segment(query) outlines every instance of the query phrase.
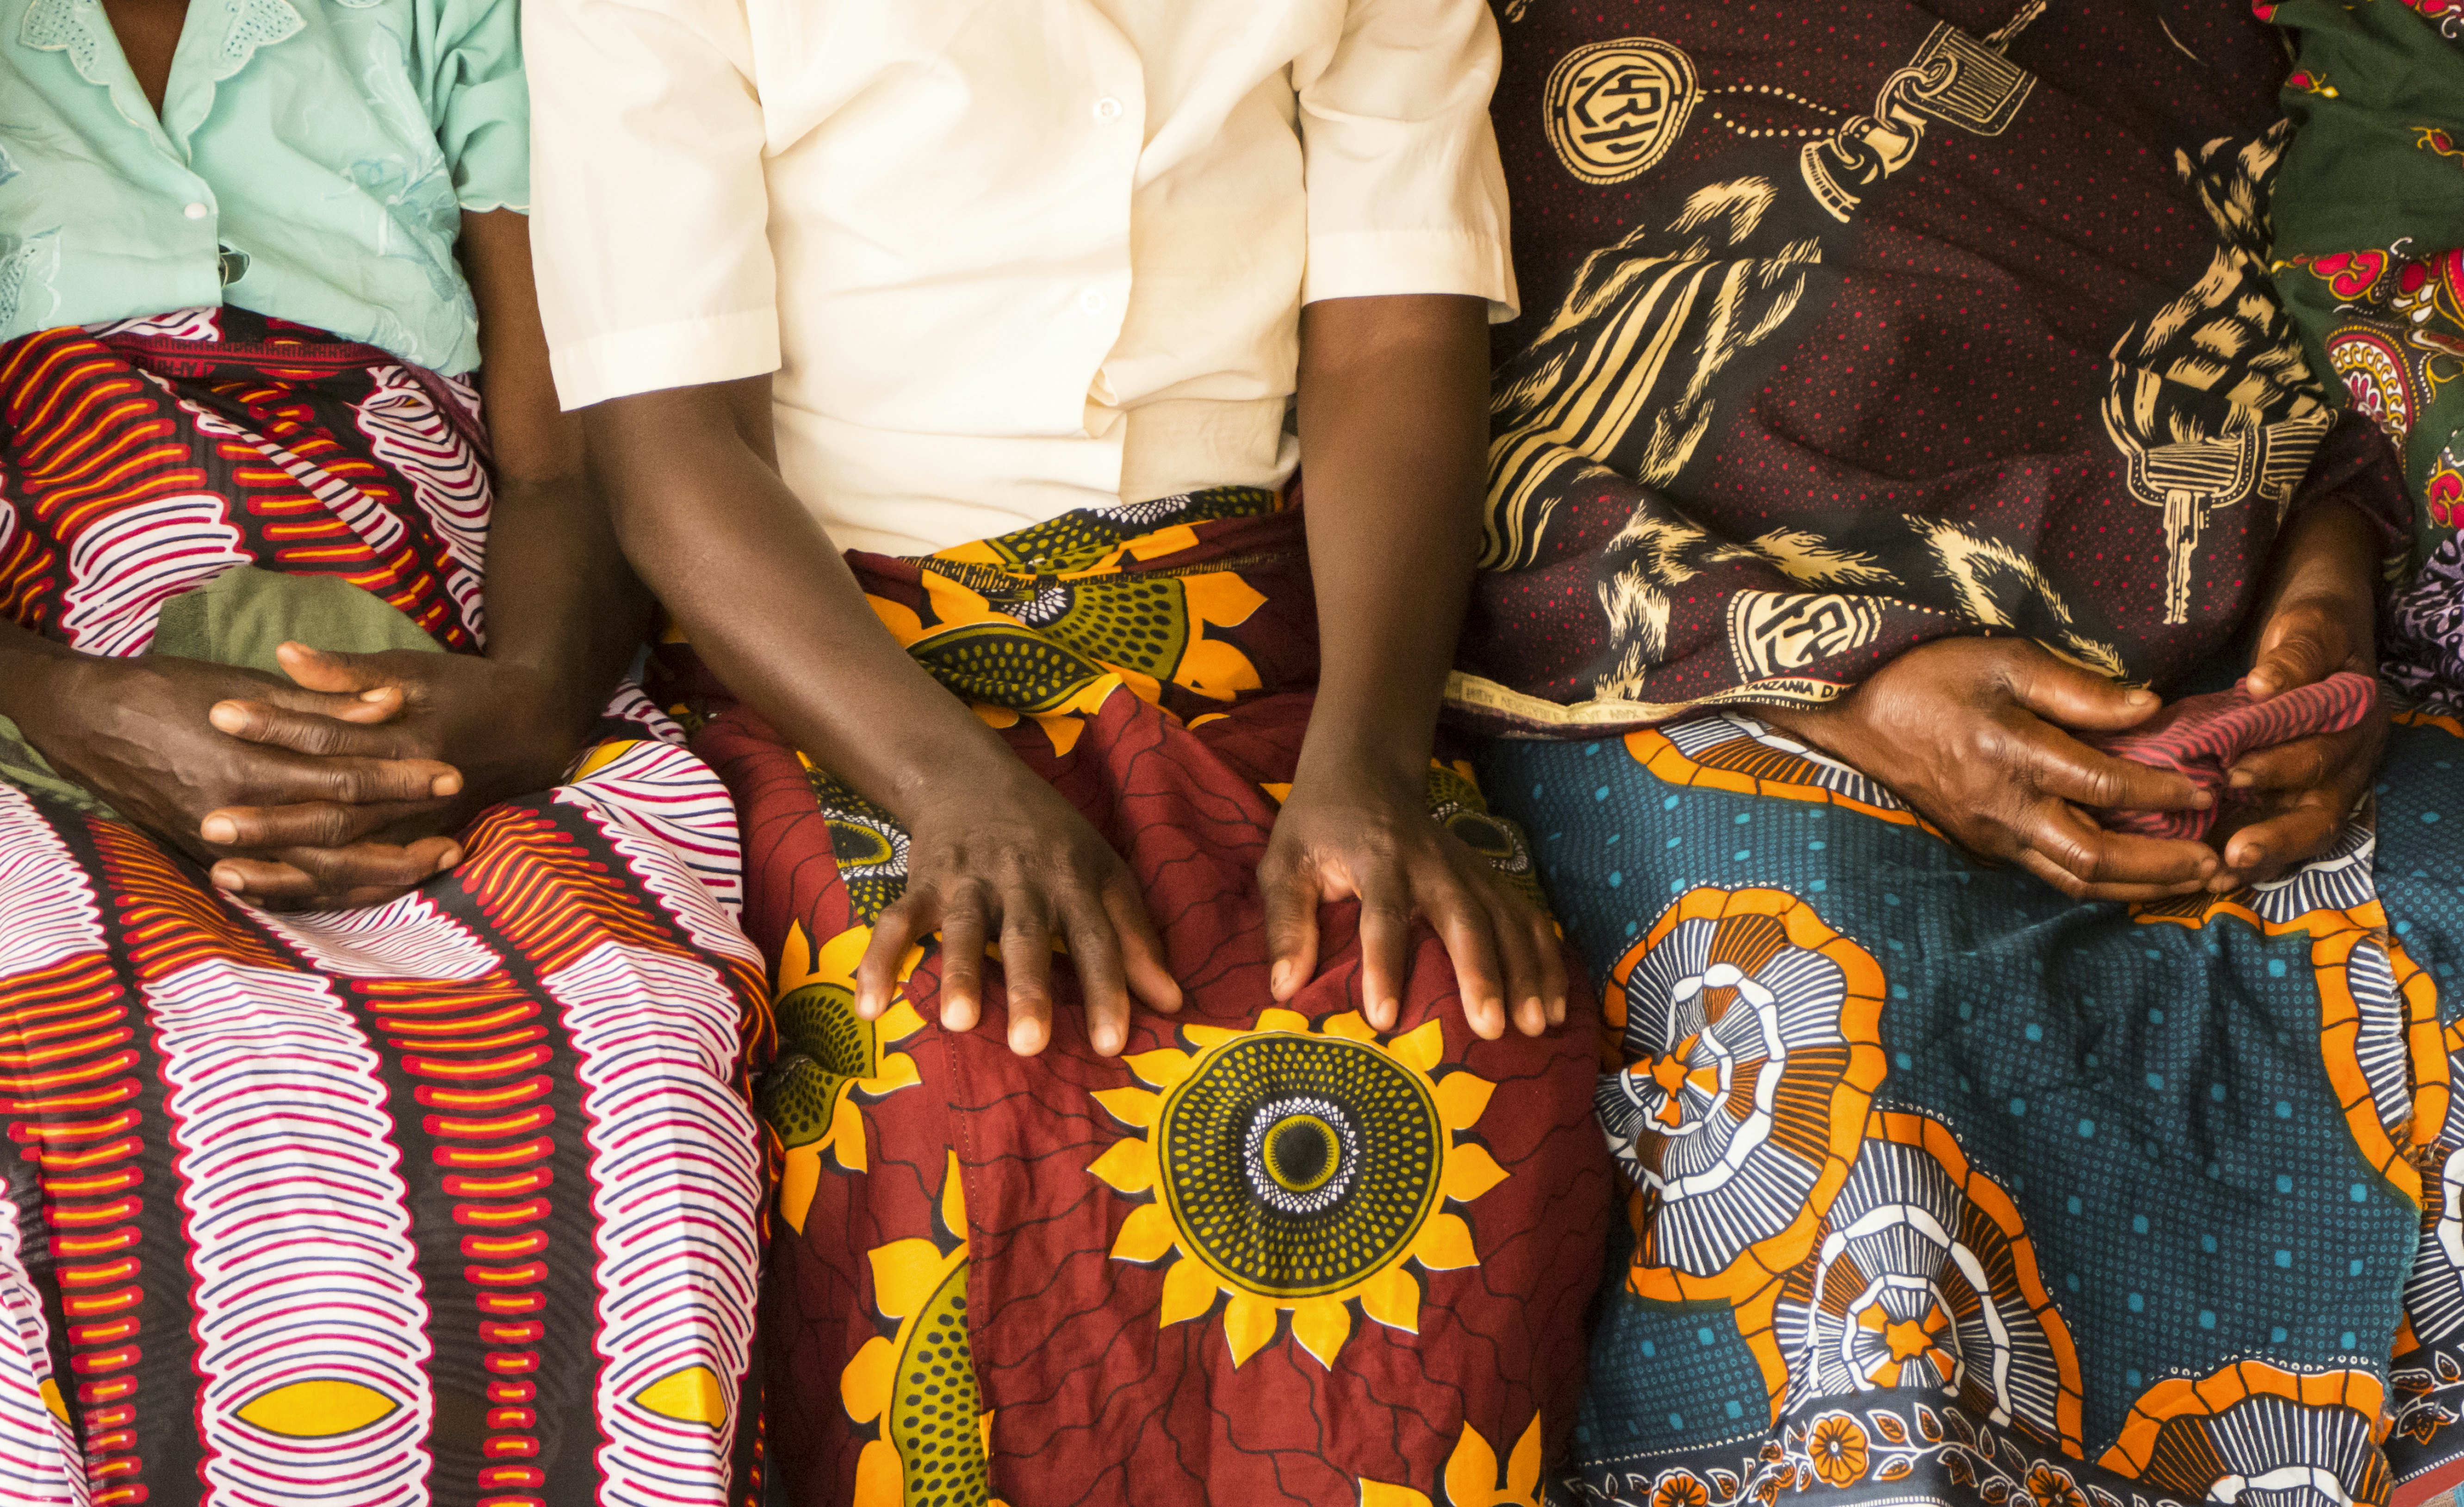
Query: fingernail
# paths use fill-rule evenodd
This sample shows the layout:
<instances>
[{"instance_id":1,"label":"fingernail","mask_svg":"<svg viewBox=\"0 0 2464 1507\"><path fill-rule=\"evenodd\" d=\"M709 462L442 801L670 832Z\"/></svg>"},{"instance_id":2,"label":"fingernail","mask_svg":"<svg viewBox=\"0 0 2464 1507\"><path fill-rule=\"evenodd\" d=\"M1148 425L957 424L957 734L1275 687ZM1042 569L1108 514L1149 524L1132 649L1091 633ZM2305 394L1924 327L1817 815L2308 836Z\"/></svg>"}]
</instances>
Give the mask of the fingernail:
<instances>
[{"instance_id":1,"label":"fingernail","mask_svg":"<svg viewBox=\"0 0 2464 1507\"><path fill-rule=\"evenodd\" d=\"M2151 689L2138 688L2129 692L2125 698L2127 704L2135 707L2152 705L2159 699Z\"/></svg>"},{"instance_id":2,"label":"fingernail","mask_svg":"<svg viewBox=\"0 0 2464 1507\"><path fill-rule=\"evenodd\" d=\"M210 872L211 881L218 888L231 892L239 892L244 886L244 880L237 871L222 865L216 865Z\"/></svg>"},{"instance_id":3,"label":"fingernail","mask_svg":"<svg viewBox=\"0 0 2464 1507\"><path fill-rule=\"evenodd\" d=\"M205 819L200 824L200 835L205 841L217 844L229 844L236 841L239 835L235 824L231 819L218 815L212 815Z\"/></svg>"},{"instance_id":4,"label":"fingernail","mask_svg":"<svg viewBox=\"0 0 2464 1507\"><path fill-rule=\"evenodd\" d=\"M881 1009L880 996L875 993L859 989L854 1003L855 1012L862 1018L869 1020L874 1017ZM944 1022L946 1026L951 1002L944 1001Z\"/></svg>"},{"instance_id":5,"label":"fingernail","mask_svg":"<svg viewBox=\"0 0 2464 1507\"><path fill-rule=\"evenodd\" d=\"M246 724L246 716L236 704L227 702L216 703L209 711L209 722L219 731L231 733L239 732Z\"/></svg>"},{"instance_id":6,"label":"fingernail","mask_svg":"<svg viewBox=\"0 0 2464 1507\"><path fill-rule=\"evenodd\" d=\"M1108 1057L1117 1055L1123 1044L1116 1032L1105 1027L1090 1033L1090 1041L1098 1055Z\"/></svg>"},{"instance_id":7,"label":"fingernail","mask_svg":"<svg viewBox=\"0 0 2464 1507\"><path fill-rule=\"evenodd\" d=\"M366 703L375 703L388 699L393 693L390 688L380 688L361 692L358 699Z\"/></svg>"},{"instance_id":8,"label":"fingernail","mask_svg":"<svg viewBox=\"0 0 2464 1507\"><path fill-rule=\"evenodd\" d=\"M2192 794L2192 809L2207 810L2214 804L2214 796L2205 789L2195 789Z\"/></svg>"},{"instance_id":9,"label":"fingernail","mask_svg":"<svg viewBox=\"0 0 2464 1507\"><path fill-rule=\"evenodd\" d=\"M430 784L431 795L435 797L449 797L459 793L463 786L463 781L458 773L448 773L434 777Z\"/></svg>"},{"instance_id":10,"label":"fingernail","mask_svg":"<svg viewBox=\"0 0 2464 1507\"><path fill-rule=\"evenodd\" d=\"M1274 964L1270 972L1270 993L1279 999L1285 996L1287 991L1290 967L1288 963L1279 961Z\"/></svg>"},{"instance_id":11,"label":"fingernail","mask_svg":"<svg viewBox=\"0 0 2464 1507\"><path fill-rule=\"evenodd\" d=\"M440 854L433 872L443 873L456 866L463 859L464 855L458 844L450 845Z\"/></svg>"}]
</instances>

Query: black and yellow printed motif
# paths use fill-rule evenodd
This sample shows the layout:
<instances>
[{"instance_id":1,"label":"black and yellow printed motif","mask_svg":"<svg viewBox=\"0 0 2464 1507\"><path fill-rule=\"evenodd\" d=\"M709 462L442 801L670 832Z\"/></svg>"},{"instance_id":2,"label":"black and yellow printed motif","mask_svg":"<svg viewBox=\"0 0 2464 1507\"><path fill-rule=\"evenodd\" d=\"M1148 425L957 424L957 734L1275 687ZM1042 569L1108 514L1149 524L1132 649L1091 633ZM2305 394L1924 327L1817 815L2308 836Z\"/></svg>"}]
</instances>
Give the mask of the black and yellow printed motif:
<instances>
[{"instance_id":1,"label":"black and yellow printed motif","mask_svg":"<svg viewBox=\"0 0 2464 1507\"><path fill-rule=\"evenodd\" d=\"M1271 1008L1247 1031L1184 1024L1177 1034L1185 1046L1140 1054L1123 1059L1144 1085L1099 1091L1093 1096L1115 1120L1143 1133L1115 1143L1088 1168L1123 1196L1136 1200L1111 1252L1115 1260L1166 1264L1157 1322L1167 1325L1221 1311L1236 1366L1274 1340L1287 1312L1294 1341L1329 1368L1352 1333L1352 1299L1370 1320L1417 1333L1420 1288L1408 1264L1438 1272L1477 1263L1470 1226L1446 1207L1475 1201L1508 1175L1479 1142L1460 1139L1485 1112L1494 1085L1463 1070L1442 1071L1443 1037L1438 1021L1384 1040L1354 1012L1313 1023L1294 1012Z\"/></svg>"},{"instance_id":2,"label":"black and yellow printed motif","mask_svg":"<svg viewBox=\"0 0 2464 1507\"><path fill-rule=\"evenodd\" d=\"M869 1251L875 1313L893 1332L868 1340L841 1374L841 1397L850 1419L879 1430L858 1456L854 1507L1001 1507L991 1494L987 1443L994 1419L982 1408L967 1326L969 1255L966 1205L956 1153L949 1155L931 1235L894 1241Z\"/></svg>"}]
</instances>

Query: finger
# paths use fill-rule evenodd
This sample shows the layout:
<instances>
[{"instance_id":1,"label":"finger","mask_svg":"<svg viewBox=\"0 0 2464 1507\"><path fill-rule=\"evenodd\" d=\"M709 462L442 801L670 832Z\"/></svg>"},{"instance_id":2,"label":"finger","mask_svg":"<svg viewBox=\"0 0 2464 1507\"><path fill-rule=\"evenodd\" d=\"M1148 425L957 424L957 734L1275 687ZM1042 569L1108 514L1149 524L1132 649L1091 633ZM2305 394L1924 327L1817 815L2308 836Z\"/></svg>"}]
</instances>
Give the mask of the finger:
<instances>
[{"instance_id":1,"label":"finger","mask_svg":"<svg viewBox=\"0 0 2464 1507\"><path fill-rule=\"evenodd\" d=\"M1101 899L1121 947L1125 973L1130 990L1147 1008L1168 1014L1177 1012L1183 1004L1183 992L1169 968L1166 951L1154 928L1134 880L1126 869L1120 869L1107 882Z\"/></svg>"},{"instance_id":2,"label":"finger","mask_svg":"<svg viewBox=\"0 0 2464 1507\"><path fill-rule=\"evenodd\" d=\"M1398 1020L1414 912L1399 875L1381 862L1365 874L1355 874L1353 886L1358 897L1364 1014L1375 1030L1393 1030Z\"/></svg>"},{"instance_id":3,"label":"finger","mask_svg":"<svg viewBox=\"0 0 2464 1507\"><path fill-rule=\"evenodd\" d=\"M2157 710L2162 701L2151 689L2128 688L2040 653L2017 660L2006 673L2006 683L2014 700L2040 717L2062 726L2098 731L2118 731L2137 725Z\"/></svg>"},{"instance_id":4,"label":"finger","mask_svg":"<svg viewBox=\"0 0 2464 1507\"><path fill-rule=\"evenodd\" d=\"M1323 899L1315 862L1305 859L1288 863L1272 854L1260 869L1266 941L1270 965L1270 995L1277 1003L1287 1003L1316 975L1319 945L1318 911Z\"/></svg>"},{"instance_id":5,"label":"finger","mask_svg":"<svg viewBox=\"0 0 2464 1507\"><path fill-rule=\"evenodd\" d=\"M2250 670L2242 680L2242 689L2255 700L2264 700L2279 692L2316 683L2333 672L2349 654L2341 631L2332 627L2325 614L2310 607L2296 607L2272 615Z\"/></svg>"},{"instance_id":6,"label":"finger","mask_svg":"<svg viewBox=\"0 0 2464 1507\"><path fill-rule=\"evenodd\" d=\"M1525 925L1529 928L1541 963L1544 993L1548 1002L1548 1018L1551 1026L1562 1026L1566 1021L1571 989L1563 944L1550 919L1527 904L1525 907Z\"/></svg>"},{"instance_id":7,"label":"finger","mask_svg":"<svg viewBox=\"0 0 2464 1507\"><path fill-rule=\"evenodd\" d=\"M320 881L295 866L272 860L229 860L217 864L210 877L217 887L261 909L279 911L351 909L386 904L416 886L359 886L340 892L329 891Z\"/></svg>"},{"instance_id":8,"label":"finger","mask_svg":"<svg viewBox=\"0 0 2464 1507\"><path fill-rule=\"evenodd\" d=\"M2055 885L2075 898L2138 900L2189 892L2200 886L2220 866L2218 856L2204 843L2189 840L2161 838L2104 830L2078 809L2058 800L2040 801L2023 819L2017 834L2023 852L2045 860L2077 884ZM2035 864L2030 864L2031 871L2046 876Z\"/></svg>"},{"instance_id":9,"label":"finger","mask_svg":"<svg viewBox=\"0 0 2464 1507\"><path fill-rule=\"evenodd\" d=\"M854 1009L860 1019L874 1020L887 1009L901 962L918 936L928 931L934 904L931 889L912 887L896 902L885 908L875 920L869 945L856 969ZM943 967L944 1026L950 1025L947 1005L952 966L945 950Z\"/></svg>"},{"instance_id":10,"label":"finger","mask_svg":"<svg viewBox=\"0 0 2464 1507\"><path fill-rule=\"evenodd\" d=\"M297 686L307 690L341 698L350 705L348 710L332 713L353 721L378 722L397 714L407 703L407 693L400 680L364 656L320 650L292 640L276 646L276 662Z\"/></svg>"},{"instance_id":11,"label":"finger","mask_svg":"<svg viewBox=\"0 0 2464 1507\"><path fill-rule=\"evenodd\" d=\"M339 848L354 843L402 819L435 808L429 802L353 804L335 802L305 802L292 805L225 807L209 813L200 820L199 835L206 842L220 847L258 850L287 847Z\"/></svg>"},{"instance_id":12,"label":"finger","mask_svg":"<svg viewBox=\"0 0 2464 1507\"><path fill-rule=\"evenodd\" d=\"M437 837L404 845L363 843L341 849L287 848L272 858L239 857L217 860L209 874L217 887L261 902L329 902L353 891L409 889L461 862L461 846L451 839Z\"/></svg>"},{"instance_id":13,"label":"finger","mask_svg":"<svg viewBox=\"0 0 2464 1507\"><path fill-rule=\"evenodd\" d=\"M2315 735L2255 751L2239 759L2227 773L2230 788L2253 793L2306 790L2322 784L2359 750L2365 733L2358 729L2340 733Z\"/></svg>"},{"instance_id":14,"label":"finger","mask_svg":"<svg viewBox=\"0 0 2464 1507\"><path fill-rule=\"evenodd\" d=\"M253 700L228 700L216 703L209 711L209 722L221 732L251 742L283 748L298 754L319 756L409 757L414 752L398 729L367 727L341 714L352 709L364 709L368 705L350 699L335 702L332 710L300 709Z\"/></svg>"},{"instance_id":15,"label":"finger","mask_svg":"<svg viewBox=\"0 0 2464 1507\"><path fill-rule=\"evenodd\" d=\"M1051 928L1042 895L1022 887L1003 892L1002 901L1001 955L1009 1015L1008 1040L1012 1050L1020 1056L1036 1056L1049 1043L1051 1033Z\"/></svg>"},{"instance_id":16,"label":"finger","mask_svg":"<svg viewBox=\"0 0 2464 1507\"><path fill-rule=\"evenodd\" d=\"M398 759L344 757L309 759L295 756L285 759L285 791L296 788L292 800L319 798L352 803L409 801L458 795L464 784L459 771L450 764L424 758ZM260 804L291 803L267 799Z\"/></svg>"},{"instance_id":17,"label":"finger","mask_svg":"<svg viewBox=\"0 0 2464 1507\"><path fill-rule=\"evenodd\" d=\"M1503 1037L1507 1024L1507 995L1491 916L1485 905L1449 870L1442 881L1422 880L1419 908L1431 919L1453 964L1464 1019L1476 1035L1486 1040Z\"/></svg>"},{"instance_id":18,"label":"finger","mask_svg":"<svg viewBox=\"0 0 2464 1507\"><path fill-rule=\"evenodd\" d=\"M1537 1036L1549 1029L1548 1003L1542 980L1540 960L1519 898L1501 894L1485 863L1474 856L1466 856L1465 864L1473 870L1464 876L1466 888L1485 913L1500 968L1504 1005L1516 1029L1526 1036Z\"/></svg>"},{"instance_id":19,"label":"finger","mask_svg":"<svg viewBox=\"0 0 2464 1507\"><path fill-rule=\"evenodd\" d=\"M986 942L991 918L985 893L979 885L969 884L959 888L944 905L940 928L942 946L941 1020L946 1029L971 1031L980 1018Z\"/></svg>"},{"instance_id":20,"label":"finger","mask_svg":"<svg viewBox=\"0 0 2464 1507\"><path fill-rule=\"evenodd\" d=\"M2061 800L2094 808L2123 811L2174 811L2210 809L2215 798L2178 771L2155 768L2091 749L2055 728L2039 726L2036 735L2027 739L2024 765L2037 789Z\"/></svg>"},{"instance_id":21,"label":"finger","mask_svg":"<svg viewBox=\"0 0 2464 1507\"><path fill-rule=\"evenodd\" d=\"M2234 878L2234 890L2242 884L2265 884L2296 864L2303 864L2327 850L2343 831L2349 806L2323 792L2287 809L2250 823L2225 843L2225 864Z\"/></svg>"},{"instance_id":22,"label":"finger","mask_svg":"<svg viewBox=\"0 0 2464 1507\"><path fill-rule=\"evenodd\" d=\"M1112 923L1099 902L1091 897L1069 906L1065 913L1071 961L1078 978L1089 1044L1100 1057L1115 1056L1126 1046L1131 1003L1120 950Z\"/></svg>"}]
</instances>

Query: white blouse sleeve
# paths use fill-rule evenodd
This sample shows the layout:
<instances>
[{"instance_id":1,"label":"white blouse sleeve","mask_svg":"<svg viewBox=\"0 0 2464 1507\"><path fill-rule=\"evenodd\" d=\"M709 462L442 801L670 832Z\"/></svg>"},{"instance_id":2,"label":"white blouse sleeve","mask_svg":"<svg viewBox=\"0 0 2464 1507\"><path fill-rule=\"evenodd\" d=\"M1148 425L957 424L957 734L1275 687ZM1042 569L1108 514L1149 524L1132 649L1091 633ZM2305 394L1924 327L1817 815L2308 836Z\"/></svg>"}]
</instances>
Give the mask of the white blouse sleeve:
<instances>
[{"instance_id":1,"label":"white blouse sleeve","mask_svg":"<svg viewBox=\"0 0 2464 1507\"><path fill-rule=\"evenodd\" d=\"M1294 75L1306 168L1309 231L1303 300L1405 294L1454 294L1486 298L1493 321L1514 317L1517 300L1510 262L1506 185L1487 108L1502 62L1499 33L1485 0L1351 0L1342 38L1329 53L1296 61Z\"/></svg>"},{"instance_id":2,"label":"white blouse sleeve","mask_svg":"<svg viewBox=\"0 0 2464 1507\"><path fill-rule=\"evenodd\" d=\"M635 393L763 375L781 363L763 164L764 129L742 0L525 0L522 46L532 98L532 235L539 300L561 403L567 410Z\"/></svg>"}]
</instances>

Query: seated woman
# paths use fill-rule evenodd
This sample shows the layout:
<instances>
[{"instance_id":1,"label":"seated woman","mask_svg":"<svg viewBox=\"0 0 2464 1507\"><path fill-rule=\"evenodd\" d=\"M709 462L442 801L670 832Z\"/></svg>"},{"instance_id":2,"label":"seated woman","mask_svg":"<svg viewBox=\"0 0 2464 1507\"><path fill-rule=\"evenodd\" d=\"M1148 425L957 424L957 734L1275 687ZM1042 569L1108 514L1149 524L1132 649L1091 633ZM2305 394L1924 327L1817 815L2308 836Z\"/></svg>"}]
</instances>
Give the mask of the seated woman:
<instances>
[{"instance_id":1,"label":"seated woman","mask_svg":"<svg viewBox=\"0 0 2464 1507\"><path fill-rule=\"evenodd\" d=\"M526 107L513 1L6 0L0 11L0 1496L15 1503L748 1501L759 1496L759 1387L747 1369L765 1189L762 1151L740 1081L767 1016L758 959L734 926L736 838L725 791L621 676L645 622L550 386L526 251Z\"/></svg>"},{"instance_id":2,"label":"seated woman","mask_svg":"<svg viewBox=\"0 0 2464 1507\"><path fill-rule=\"evenodd\" d=\"M2269 281L2268 180L2283 144L2276 42L2249 14L2205 5L1724 3L1636 12L1538 0L1510 5L1496 118L1517 201L1518 273L1532 317L1503 331L1485 560L1452 704L1507 732L1479 761L1491 798L1529 827L1542 882L1604 991L1614 1047L1596 1105L1627 1198L1561 1491L1568 1501L1736 1506L1790 1494L1963 1502L2379 1501L2450 1454L2464 1342L2448 1150L2458 1140L2436 987L2455 960L2464 859L2435 823L2464 804L2455 725L2364 715L2372 668L2377 585L2409 532L2392 459L2367 426L2336 418ZM2147 734L2135 761L2109 751L2156 718L2163 696L2237 688L2244 710ZM2342 732L2301 710L2359 687Z\"/></svg>"},{"instance_id":3,"label":"seated woman","mask_svg":"<svg viewBox=\"0 0 2464 1507\"><path fill-rule=\"evenodd\" d=\"M1477 543L1488 318L1511 311L1502 184L1486 112L1498 41L1480 0L1184 0L1175 5L532 0L524 24L539 151L541 287L561 396L583 413L627 553L680 625L663 657L745 819L749 929L775 961L782 1055L762 1104L785 1149L768 1335L781 1478L799 1501L1195 1504L1527 1499L1573 1414L1584 1309L1598 1273L1609 1170L1590 1117L1596 1016L1570 1004L1559 942L1528 894L1528 854L1455 763L1433 761L1435 720Z\"/></svg>"}]
</instances>

